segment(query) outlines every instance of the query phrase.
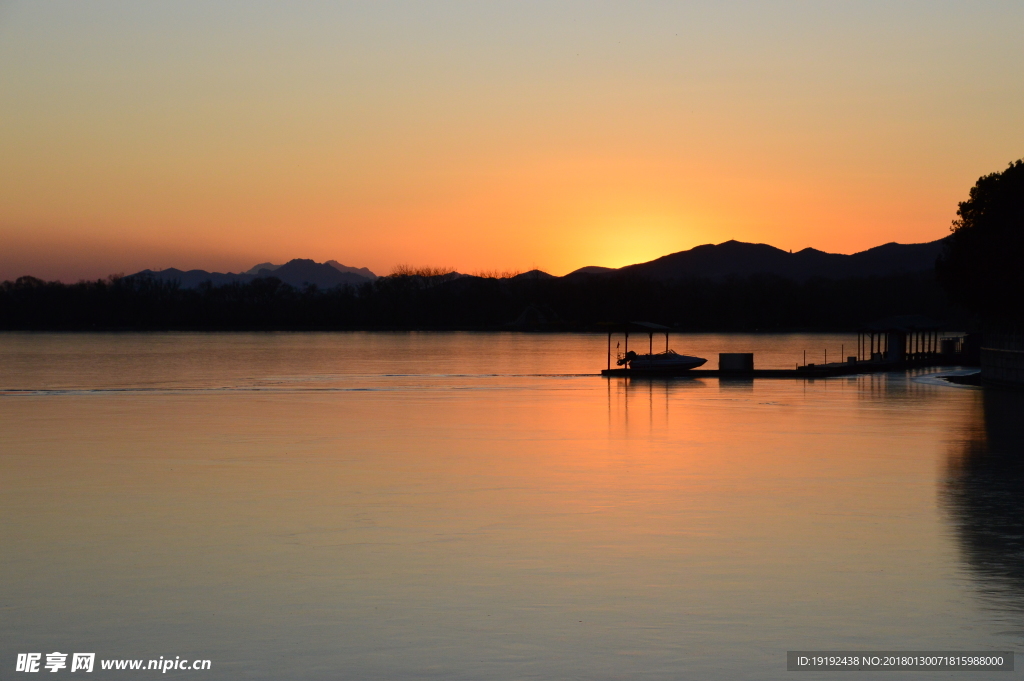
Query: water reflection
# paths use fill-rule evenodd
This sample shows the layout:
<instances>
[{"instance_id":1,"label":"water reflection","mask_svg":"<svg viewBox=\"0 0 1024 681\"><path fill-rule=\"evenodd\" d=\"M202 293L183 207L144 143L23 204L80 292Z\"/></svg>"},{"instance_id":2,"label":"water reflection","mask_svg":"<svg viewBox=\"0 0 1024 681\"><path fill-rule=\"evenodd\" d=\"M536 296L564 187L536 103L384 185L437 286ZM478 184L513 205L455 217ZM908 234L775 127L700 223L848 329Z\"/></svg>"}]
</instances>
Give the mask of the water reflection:
<instances>
[{"instance_id":1,"label":"water reflection","mask_svg":"<svg viewBox=\"0 0 1024 681\"><path fill-rule=\"evenodd\" d=\"M959 439L953 444L948 461L948 478L943 497L951 521L955 527L963 557L977 582L983 596L991 607L1024 614L1024 417L1024 393L987 389L980 392Z\"/></svg>"},{"instance_id":2,"label":"water reflection","mask_svg":"<svg viewBox=\"0 0 1024 681\"><path fill-rule=\"evenodd\" d=\"M639 433L652 434L657 430L666 430L671 422L670 409L671 397L676 391L706 388L706 380L676 380L652 377L630 377L622 379L607 381L607 400L609 435L623 437L630 433L635 434Z\"/></svg>"}]
</instances>

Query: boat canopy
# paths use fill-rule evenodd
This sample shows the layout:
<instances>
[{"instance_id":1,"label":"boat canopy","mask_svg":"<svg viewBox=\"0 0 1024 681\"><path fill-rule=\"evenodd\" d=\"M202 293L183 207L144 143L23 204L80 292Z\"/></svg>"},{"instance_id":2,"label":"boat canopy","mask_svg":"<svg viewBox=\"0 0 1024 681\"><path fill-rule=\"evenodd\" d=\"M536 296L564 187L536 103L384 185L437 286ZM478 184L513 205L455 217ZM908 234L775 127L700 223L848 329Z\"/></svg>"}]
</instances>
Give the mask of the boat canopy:
<instances>
[{"instance_id":1,"label":"boat canopy","mask_svg":"<svg viewBox=\"0 0 1024 681\"><path fill-rule=\"evenodd\" d=\"M612 355L611 340L613 334L622 333L625 337L625 350L628 351L629 333L646 333L649 337L649 354L653 355L653 334L658 333L665 333L665 351L669 351L669 334L672 329L667 326L649 322L637 321L629 321L625 322L608 322L600 323L599 326L606 328L608 333L608 367L610 371Z\"/></svg>"}]
</instances>

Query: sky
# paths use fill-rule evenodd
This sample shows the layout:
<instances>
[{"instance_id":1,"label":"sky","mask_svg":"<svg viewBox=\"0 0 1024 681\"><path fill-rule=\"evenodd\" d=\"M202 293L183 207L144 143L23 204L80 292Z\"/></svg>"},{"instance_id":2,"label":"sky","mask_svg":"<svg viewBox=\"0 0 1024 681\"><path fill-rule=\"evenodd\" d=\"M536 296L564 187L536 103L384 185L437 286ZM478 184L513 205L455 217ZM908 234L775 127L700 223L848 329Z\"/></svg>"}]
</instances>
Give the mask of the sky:
<instances>
[{"instance_id":1,"label":"sky","mask_svg":"<svg viewBox=\"0 0 1024 681\"><path fill-rule=\"evenodd\" d=\"M166 267L240 272L259 262L309 258L388 272L397 265L452 267L462 271L541 269L559 275L590 264L616 267L727 239L851 254L886 242L917 243L943 238L974 181L1024 155L1024 2L599 2L160 2L96 2L0 2L0 280L26 275L69 281Z\"/></svg>"}]
</instances>

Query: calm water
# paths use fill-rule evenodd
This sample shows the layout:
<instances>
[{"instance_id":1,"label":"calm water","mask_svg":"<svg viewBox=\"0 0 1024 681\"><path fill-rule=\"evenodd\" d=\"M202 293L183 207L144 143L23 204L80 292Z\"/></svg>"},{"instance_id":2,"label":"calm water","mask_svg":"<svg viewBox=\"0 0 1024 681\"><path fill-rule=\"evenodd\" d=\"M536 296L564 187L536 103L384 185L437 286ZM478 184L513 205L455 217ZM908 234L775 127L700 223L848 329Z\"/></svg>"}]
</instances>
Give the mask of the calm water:
<instances>
[{"instance_id":1,"label":"calm water","mask_svg":"<svg viewBox=\"0 0 1024 681\"><path fill-rule=\"evenodd\" d=\"M820 380L608 380L592 375L605 364L606 339L600 335L422 334L0 334L0 667L9 678L18 652L96 652L98 658L206 658L214 665L208 672L167 672L210 679L784 679L787 649L1020 649L1024 644L1024 401L1013 393L954 387L924 376L894 374ZM822 352L853 354L854 337L701 335L673 339L677 351L713 358L721 351L754 351L759 368L786 367ZM147 678L157 672L97 672L91 678ZM1018 673L966 674L971 678L1012 678Z\"/></svg>"}]
</instances>

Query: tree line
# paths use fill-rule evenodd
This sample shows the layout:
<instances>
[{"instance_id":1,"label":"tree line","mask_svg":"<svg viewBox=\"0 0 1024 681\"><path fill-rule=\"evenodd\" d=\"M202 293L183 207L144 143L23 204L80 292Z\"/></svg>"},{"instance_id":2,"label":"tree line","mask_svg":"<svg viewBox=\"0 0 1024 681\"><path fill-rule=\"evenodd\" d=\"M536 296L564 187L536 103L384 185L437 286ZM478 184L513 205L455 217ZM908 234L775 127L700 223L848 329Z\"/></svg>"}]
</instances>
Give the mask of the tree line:
<instances>
[{"instance_id":1,"label":"tree line","mask_svg":"<svg viewBox=\"0 0 1024 681\"><path fill-rule=\"evenodd\" d=\"M292 287L270 276L246 283L185 289L172 282L137 276L65 284L26 277L0 284L0 328L10 330L432 330L592 330L602 322L649 321L689 331L729 331L852 330L888 315L920 313L953 323L958 317L932 272L836 280L818 279L799 282L768 274L719 280L697 279L657 281L626 274L543 279L527 277L493 278L443 274L399 273L359 285L326 289Z\"/></svg>"}]
</instances>

